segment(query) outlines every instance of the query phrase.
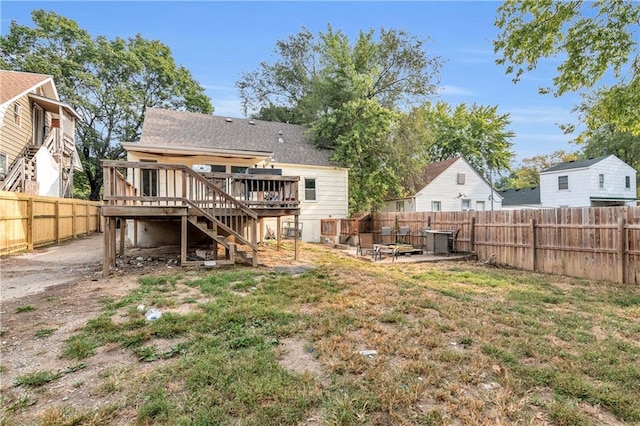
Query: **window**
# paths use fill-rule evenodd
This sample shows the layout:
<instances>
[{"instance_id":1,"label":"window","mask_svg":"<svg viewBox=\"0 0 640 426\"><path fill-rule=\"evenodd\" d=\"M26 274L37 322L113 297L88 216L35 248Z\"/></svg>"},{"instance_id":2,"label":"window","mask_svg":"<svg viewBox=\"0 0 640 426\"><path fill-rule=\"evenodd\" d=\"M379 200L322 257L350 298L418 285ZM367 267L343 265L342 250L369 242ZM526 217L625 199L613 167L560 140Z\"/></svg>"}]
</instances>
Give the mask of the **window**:
<instances>
[{"instance_id":1,"label":"window","mask_svg":"<svg viewBox=\"0 0 640 426\"><path fill-rule=\"evenodd\" d=\"M485 202L483 201L477 201L476 204L476 210L479 211L485 211Z\"/></svg>"},{"instance_id":2,"label":"window","mask_svg":"<svg viewBox=\"0 0 640 426\"><path fill-rule=\"evenodd\" d=\"M568 176L566 175L562 176L558 176L558 190L568 190Z\"/></svg>"},{"instance_id":3,"label":"window","mask_svg":"<svg viewBox=\"0 0 640 426\"><path fill-rule=\"evenodd\" d=\"M308 201L315 201L316 199L316 179L312 178L306 178L304 179L305 191L305 200Z\"/></svg>"},{"instance_id":4,"label":"window","mask_svg":"<svg viewBox=\"0 0 640 426\"><path fill-rule=\"evenodd\" d=\"M460 185L464 185L465 183L465 174L463 173L457 173L457 184Z\"/></svg>"},{"instance_id":5,"label":"window","mask_svg":"<svg viewBox=\"0 0 640 426\"><path fill-rule=\"evenodd\" d=\"M231 173L245 173L245 172L248 168L249 167L243 166L231 166Z\"/></svg>"},{"instance_id":6,"label":"window","mask_svg":"<svg viewBox=\"0 0 640 426\"><path fill-rule=\"evenodd\" d=\"M3 153L0 153L0 177L2 177L3 179L7 172L7 155Z\"/></svg>"},{"instance_id":7,"label":"window","mask_svg":"<svg viewBox=\"0 0 640 426\"><path fill-rule=\"evenodd\" d=\"M19 103L15 102L13 107L14 115L14 124L19 127L21 126L21 121L22 107Z\"/></svg>"},{"instance_id":8,"label":"window","mask_svg":"<svg viewBox=\"0 0 640 426\"><path fill-rule=\"evenodd\" d=\"M397 201L396 204L396 212L404 212L405 210L405 208L404 201Z\"/></svg>"},{"instance_id":9,"label":"window","mask_svg":"<svg viewBox=\"0 0 640 426\"><path fill-rule=\"evenodd\" d=\"M630 189L631 187L630 182L631 184L630 177L631 176L625 176L625 188Z\"/></svg>"},{"instance_id":10,"label":"window","mask_svg":"<svg viewBox=\"0 0 640 426\"><path fill-rule=\"evenodd\" d=\"M226 171L226 166L224 165L210 165L211 171L211 172L216 173L225 173Z\"/></svg>"},{"instance_id":11,"label":"window","mask_svg":"<svg viewBox=\"0 0 640 426\"><path fill-rule=\"evenodd\" d=\"M193 170L198 172L201 173L211 173L209 172L218 173L225 173L226 171L226 166L222 165L218 165L198 164L194 164L193 166Z\"/></svg>"},{"instance_id":12,"label":"window","mask_svg":"<svg viewBox=\"0 0 640 426\"><path fill-rule=\"evenodd\" d=\"M462 202L462 211L467 211L471 209L471 200L467 199L463 199Z\"/></svg>"},{"instance_id":13,"label":"window","mask_svg":"<svg viewBox=\"0 0 640 426\"><path fill-rule=\"evenodd\" d=\"M599 174L599 187L600 189L604 189L604 174Z\"/></svg>"},{"instance_id":14,"label":"window","mask_svg":"<svg viewBox=\"0 0 640 426\"><path fill-rule=\"evenodd\" d=\"M143 196L158 196L158 170L154 169L141 169L142 195ZM141 160L141 162L156 163L156 160Z\"/></svg>"},{"instance_id":15,"label":"window","mask_svg":"<svg viewBox=\"0 0 640 426\"><path fill-rule=\"evenodd\" d=\"M436 211L437 212L441 211L441 202L439 201L432 201L432 211Z\"/></svg>"}]
</instances>

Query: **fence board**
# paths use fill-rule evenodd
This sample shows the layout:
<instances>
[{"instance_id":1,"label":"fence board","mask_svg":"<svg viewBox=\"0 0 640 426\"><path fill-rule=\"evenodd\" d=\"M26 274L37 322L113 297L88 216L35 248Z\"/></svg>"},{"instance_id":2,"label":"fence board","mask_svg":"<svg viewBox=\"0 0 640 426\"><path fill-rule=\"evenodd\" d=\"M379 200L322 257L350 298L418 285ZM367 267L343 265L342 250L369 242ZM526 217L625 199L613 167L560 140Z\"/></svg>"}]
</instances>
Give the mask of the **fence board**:
<instances>
[{"instance_id":1,"label":"fence board","mask_svg":"<svg viewBox=\"0 0 640 426\"><path fill-rule=\"evenodd\" d=\"M462 212L424 212L386 213L376 212L371 214L371 231L377 239L382 226L390 226L397 230L401 226L409 226L411 230L411 244L420 245L420 231L425 225L437 230L460 230L456 249L475 252L479 259L529 270L601 280L612 280L636 284L640 283L640 207L597 207L593 208L542 209Z\"/></svg>"},{"instance_id":2,"label":"fence board","mask_svg":"<svg viewBox=\"0 0 640 426\"><path fill-rule=\"evenodd\" d=\"M0 191L0 254L3 255L44 246L64 240L74 238L79 235L100 231L100 202L82 200L36 196L11 192Z\"/></svg>"}]
</instances>

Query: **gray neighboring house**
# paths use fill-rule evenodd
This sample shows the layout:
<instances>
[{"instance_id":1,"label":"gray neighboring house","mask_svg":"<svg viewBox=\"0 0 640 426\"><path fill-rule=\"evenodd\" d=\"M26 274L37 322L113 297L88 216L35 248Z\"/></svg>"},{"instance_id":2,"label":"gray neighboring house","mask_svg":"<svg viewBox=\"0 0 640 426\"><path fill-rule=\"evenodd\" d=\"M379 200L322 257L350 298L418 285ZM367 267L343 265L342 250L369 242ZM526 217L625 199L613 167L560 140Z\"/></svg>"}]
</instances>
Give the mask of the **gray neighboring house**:
<instances>
[{"instance_id":1,"label":"gray neighboring house","mask_svg":"<svg viewBox=\"0 0 640 426\"><path fill-rule=\"evenodd\" d=\"M284 176L298 176L300 180L298 186L303 241L320 242L320 219L331 218L346 218L348 214L348 169L339 167L329 160L330 151L315 148L305 136L306 127L283 123L234 118L187 112L147 108L140 141L136 143L123 143L129 161L185 165L198 172L227 173L244 173L251 169L275 169ZM143 187L158 184L150 180L136 183L140 192L153 192L155 188ZM268 218L262 226L270 225L275 230L275 226ZM231 194L233 188L226 188Z\"/></svg>"}]
</instances>

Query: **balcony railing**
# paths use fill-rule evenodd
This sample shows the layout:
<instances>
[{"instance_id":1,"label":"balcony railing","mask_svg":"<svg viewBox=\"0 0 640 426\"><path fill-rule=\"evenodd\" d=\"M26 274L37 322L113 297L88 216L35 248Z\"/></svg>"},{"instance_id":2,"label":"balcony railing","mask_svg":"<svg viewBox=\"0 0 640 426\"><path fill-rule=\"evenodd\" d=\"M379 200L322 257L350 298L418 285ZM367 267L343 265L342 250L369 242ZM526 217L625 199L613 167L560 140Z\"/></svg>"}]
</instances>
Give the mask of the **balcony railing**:
<instances>
[{"instance_id":1,"label":"balcony railing","mask_svg":"<svg viewBox=\"0 0 640 426\"><path fill-rule=\"evenodd\" d=\"M292 176L269 175L234 173L200 173L203 177L229 194L236 199L242 201L249 207L253 209L295 209L299 208L298 188L299 177Z\"/></svg>"}]
</instances>

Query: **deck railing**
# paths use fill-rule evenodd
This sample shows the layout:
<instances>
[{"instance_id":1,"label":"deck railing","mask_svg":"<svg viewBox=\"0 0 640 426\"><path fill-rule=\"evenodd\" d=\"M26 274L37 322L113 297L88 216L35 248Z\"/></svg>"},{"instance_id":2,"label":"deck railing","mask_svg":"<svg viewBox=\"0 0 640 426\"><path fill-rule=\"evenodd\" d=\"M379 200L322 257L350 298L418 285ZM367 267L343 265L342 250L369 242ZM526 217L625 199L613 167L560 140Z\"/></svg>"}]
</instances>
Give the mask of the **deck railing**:
<instances>
[{"instance_id":1,"label":"deck railing","mask_svg":"<svg viewBox=\"0 0 640 426\"><path fill-rule=\"evenodd\" d=\"M297 209L299 206L298 189L299 176L287 176L260 174L226 173L200 173L203 177L228 193L236 199L241 200L248 206L253 209Z\"/></svg>"}]
</instances>

